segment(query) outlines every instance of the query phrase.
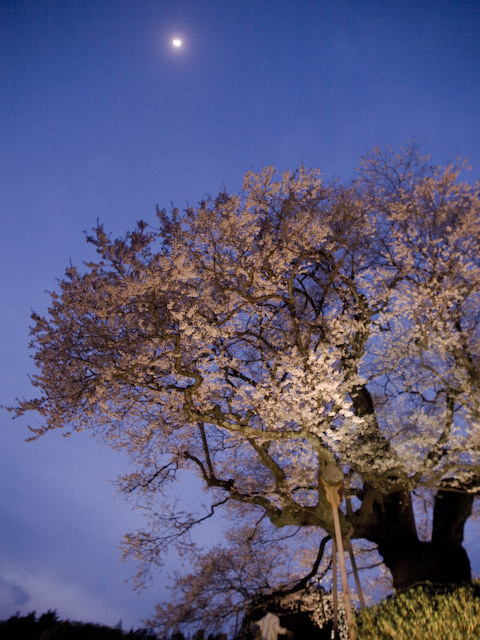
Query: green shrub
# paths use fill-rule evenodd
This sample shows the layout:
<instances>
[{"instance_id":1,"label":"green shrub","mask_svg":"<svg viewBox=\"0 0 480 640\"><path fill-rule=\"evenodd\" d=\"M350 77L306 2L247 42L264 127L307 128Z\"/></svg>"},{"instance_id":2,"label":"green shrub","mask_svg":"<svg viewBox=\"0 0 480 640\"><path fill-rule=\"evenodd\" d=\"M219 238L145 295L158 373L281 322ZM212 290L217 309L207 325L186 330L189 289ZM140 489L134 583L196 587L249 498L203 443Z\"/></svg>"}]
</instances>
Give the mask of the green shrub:
<instances>
[{"instance_id":1,"label":"green shrub","mask_svg":"<svg viewBox=\"0 0 480 640\"><path fill-rule=\"evenodd\" d=\"M357 618L357 635L359 640L466 640L480 637L480 586L476 584L459 587L436 587L428 584L408 590L382 603L361 611Z\"/></svg>"}]
</instances>

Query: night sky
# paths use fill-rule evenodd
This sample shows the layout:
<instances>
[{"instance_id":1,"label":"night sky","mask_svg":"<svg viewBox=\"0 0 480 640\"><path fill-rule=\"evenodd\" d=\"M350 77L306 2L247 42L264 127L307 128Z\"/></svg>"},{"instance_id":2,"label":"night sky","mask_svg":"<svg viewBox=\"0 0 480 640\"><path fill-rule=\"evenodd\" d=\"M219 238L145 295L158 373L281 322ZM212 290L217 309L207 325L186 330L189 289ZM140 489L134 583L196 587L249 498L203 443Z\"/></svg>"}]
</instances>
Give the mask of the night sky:
<instances>
[{"instance_id":1,"label":"night sky","mask_svg":"<svg viewBox=\"0 0 480 640\"><path fill-rule=\"evenodd\" d=\"M398 147L415 137L440 165L462 156L471 160L471 180L480 177L480 3L476 0L385 0L373 1L351 0L0 0L0 290L2 306L0 317L0 404L13 405L16 396L32 396L29 376L35 372L27 349L31 309L45 314L49 295L71 260L75 265L93 256L84 236L99 219L114 236L125 233L140 219L155 222L155 206L182 208L220 190L239 191L245 171L273 164L278 168L319 167L327 178L351 179L360 156L378 146ZM135 565L120 562L119 544L122 534L141 525L141 516L116 496L113 480L127 462L83 433L64 440L57 432L26 445L27 420L12 421L10 414L0 412L0 620L15 613L56 609L61 617L138 627L165 593L166 575L176 567L174 562L154 578L152 589L137 595L125 580L135 573ZM469 548L475 571L480 571L480 561L470 541ZM171 45L174 37L182 38L182 48Z\"/></svg>"}]
</instances>

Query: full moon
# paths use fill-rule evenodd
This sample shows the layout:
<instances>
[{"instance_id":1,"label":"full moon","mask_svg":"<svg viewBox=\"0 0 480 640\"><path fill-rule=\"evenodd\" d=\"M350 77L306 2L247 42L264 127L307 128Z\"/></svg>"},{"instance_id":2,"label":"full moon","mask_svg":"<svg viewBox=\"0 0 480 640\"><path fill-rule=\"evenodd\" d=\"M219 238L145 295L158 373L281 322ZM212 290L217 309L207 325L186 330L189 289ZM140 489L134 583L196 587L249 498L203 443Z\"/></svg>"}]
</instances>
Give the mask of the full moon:
<instances>
[{"instance_id":1,"label":"full moon","mask_svg":"<svg viewBox=\"0 0 480 640\"><path fill-rule=\"evenodd\" d=\"M180 39L176 38L177 39L173 39L172 42L173 46L177 47L177 48L181 46L182 45L182 41Z\"/></svg>"}]
</instances>

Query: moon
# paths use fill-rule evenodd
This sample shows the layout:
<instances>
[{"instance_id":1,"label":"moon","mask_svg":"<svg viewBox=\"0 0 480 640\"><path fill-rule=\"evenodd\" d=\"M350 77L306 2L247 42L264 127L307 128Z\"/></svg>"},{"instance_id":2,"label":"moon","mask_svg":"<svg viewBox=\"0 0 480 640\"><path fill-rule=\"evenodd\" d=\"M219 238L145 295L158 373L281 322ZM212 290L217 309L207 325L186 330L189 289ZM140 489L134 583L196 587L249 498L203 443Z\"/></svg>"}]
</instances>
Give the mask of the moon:
<instances>
[{"instance_id":1,"label":"moon","mask_svg":"<svg viewBox=\"0 0 480 640\"><path fill-rule=\"evenodd\" d=\"M182 40L178 38L176 38L172 40L172 43L174 47L178 48L182 46Z\"/></svg>"}]
</instances>

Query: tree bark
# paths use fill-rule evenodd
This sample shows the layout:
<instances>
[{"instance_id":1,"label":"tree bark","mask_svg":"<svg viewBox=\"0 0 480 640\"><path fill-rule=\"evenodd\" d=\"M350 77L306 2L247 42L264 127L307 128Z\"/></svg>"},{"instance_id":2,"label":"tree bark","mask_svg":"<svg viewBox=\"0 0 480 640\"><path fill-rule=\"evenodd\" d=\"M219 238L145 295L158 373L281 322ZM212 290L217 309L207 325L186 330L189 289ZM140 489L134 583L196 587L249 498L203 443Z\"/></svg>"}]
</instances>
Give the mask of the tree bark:
<instances>
[{"instance_id":1,"label":"tree bark","mask_svg":"<svg viewBox=\"0 0 480 640\"><path fill-rule=\"evenodd\" d=\"M434 505L431 541L421 541L417 534L411 497L408 492L398 492L387 495L376 494L374 498L370 498L367 508L362 504L364 523L368 513L370 521L365 537L377 544L379 552L392 575L394 589L403 590L418 583L427 582L447 584L458 584L471 581L471 568L467 553L463 546L464 525L471 513L474 495L441 489L437 492Z\"/></svg>"},{"instance_id":2,"label":"tree bark","mask_svg":"<svg viewBox=\"0 0 480 640\"><path fill-rule=\"evenodd\" d=\"M418 540L400 541L394 539L388 542L384 540L379 546L379 551L392 575L394 589L403 590L418 583L429 582L439 584L459 584L471 581L471 574L470 563L466 552L461 544L425 542Z\"/></svg>"}]
</instances>

